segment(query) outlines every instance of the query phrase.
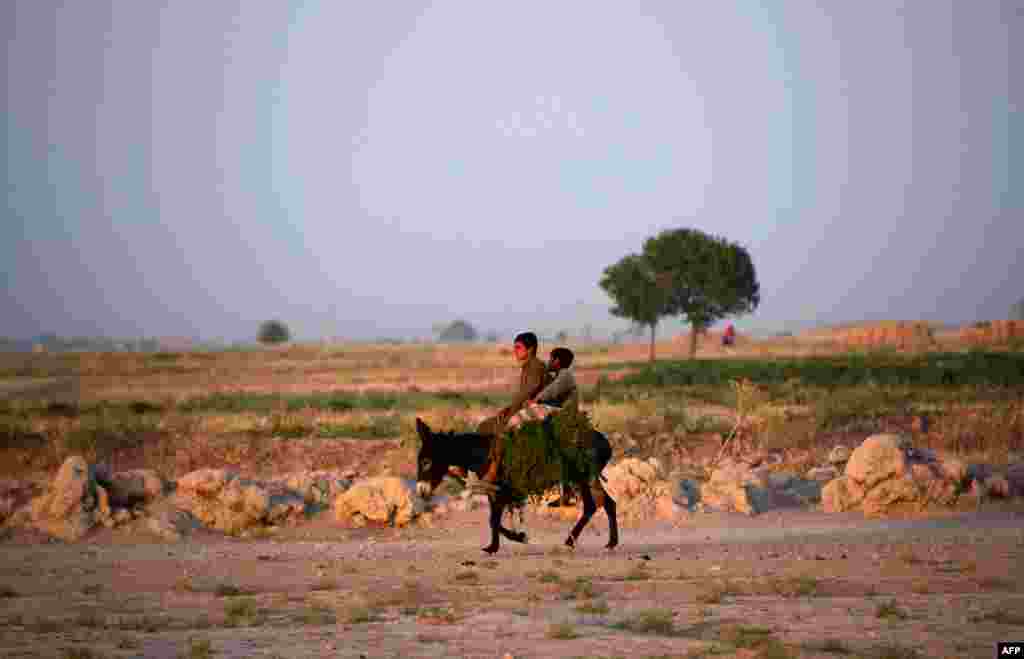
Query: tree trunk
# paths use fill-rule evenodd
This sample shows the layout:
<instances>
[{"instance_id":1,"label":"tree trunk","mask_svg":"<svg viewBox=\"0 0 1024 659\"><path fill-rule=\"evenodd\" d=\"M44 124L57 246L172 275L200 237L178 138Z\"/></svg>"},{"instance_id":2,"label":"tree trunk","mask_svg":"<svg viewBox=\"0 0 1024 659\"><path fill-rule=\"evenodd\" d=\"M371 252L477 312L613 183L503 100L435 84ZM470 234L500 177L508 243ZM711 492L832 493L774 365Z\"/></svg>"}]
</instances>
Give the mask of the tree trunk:
<instances>
[{"instance_id":1,"label":"tree trunk","mask_svg":"<svg viewBox=\"0 0 1024 659\"><path fill-rule=\"evenodd\" d=\"M697 349L698 338L701 328L695 324L691 326L689 358L694 359L696 355Z\"/></svg>"},{"instance_id":2,"label":"tree trunk","mask_svg":"<svg viewBox=\"0 0 1024 659\"><path fill-rule=\"evenodd\" d=\"M655 338L656 324L651 324L650 342L649 361L654 364L655 361Z\"/></svg>"}]
</instances>

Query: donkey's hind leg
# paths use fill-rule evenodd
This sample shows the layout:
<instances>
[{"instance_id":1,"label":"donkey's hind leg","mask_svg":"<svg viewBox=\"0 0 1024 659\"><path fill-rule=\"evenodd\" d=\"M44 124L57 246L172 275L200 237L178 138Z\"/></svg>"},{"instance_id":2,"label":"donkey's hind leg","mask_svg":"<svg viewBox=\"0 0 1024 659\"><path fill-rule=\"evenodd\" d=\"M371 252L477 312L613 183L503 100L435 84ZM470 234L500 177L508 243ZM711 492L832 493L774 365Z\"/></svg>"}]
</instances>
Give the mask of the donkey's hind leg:
<instances>
[{"instance_id":1,"label":"donkey's hind leg","mask_svg":"<svg viewBox=\"0 0 1024 659\"><path fill-rule=\"evenodd\" d=\"M501 521L505 506L504 502L499 500L495 497L489 497L490 506L489 519L489 524L491 532L491 543L481 549L488 554L494 554L499 548L500 544L499 533L501 528Z\"/></svg>"},{"instance_id":2,"label":"donkey's hind leg","mask_svg":"<svg viewBox=\"0 0 1024 659\"><path fill-rule=\"evenodd\" d=\"M617 521L616 504L612 498L604 489L600 482L596 483L596 496L600 499L607 516L609 525L609 539L605 549L612 549L618 545L619 541L619 533Z\"/></svg>"},{"instance_id":3,"label":"donkey's hind leg","mask_svg":"<svg viewBox=\"0 0 1024 659\"><path fill-rule=\"evenodd\" d=\"M581 516L572 529L565 542L565 545L571 548L575 547L576 541L581 533L596 511L597 507L591 492L589 488L584 485L580 489L581 495L583 502L583 510Z\"/></svg>"}]
</instances>

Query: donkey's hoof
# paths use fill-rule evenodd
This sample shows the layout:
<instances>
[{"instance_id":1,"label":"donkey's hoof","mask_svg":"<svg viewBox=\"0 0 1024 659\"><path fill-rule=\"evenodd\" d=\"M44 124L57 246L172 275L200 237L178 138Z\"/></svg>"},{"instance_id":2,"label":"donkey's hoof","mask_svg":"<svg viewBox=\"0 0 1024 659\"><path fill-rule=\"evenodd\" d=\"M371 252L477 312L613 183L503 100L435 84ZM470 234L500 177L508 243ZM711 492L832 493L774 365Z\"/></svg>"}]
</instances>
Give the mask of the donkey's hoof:
<instances>
[{"instance_id":1,"label":"donkey's hoof","mask_svg":"<svg viewBox=\"0 0 1024 659\"><path fill-rule=\"evenodd\" d=\"M489 546L482 547L481 550L486 553L491 554L495 554L498 550L499 546L495 545L487 545Z\"/></svg>"},{"instance_id":2,"label":"donkey's hoof","mask_svg":"<svg viewBox=\"0 0 1024 659\"><path fill-rule=\"evenodd\" d=\"M564 544L571 549L573 549L576 547L576 543L574 538L570 535L566 539Z\"/></svg>"},{"instance_id":3,"label":"donkey's hoof","mask_svg":"<svg viewBox=\"0 0 1024 659\"><path fill-rule=\"evenodd\" d=\"M618 542L619 541L615 540L614 541L610 541L605 545L605 549L610 550L614 549L618 546Z\"/></svg>"},{"instance_id":4,"label":"donkey's hoof","mask_svg":"<svg viewBox=\"0 0 1024 659\"><path fill-rule=\"evenodd\" d=\"M516 542L526 544L528 541L527 533L523 532L519 532L513 534L512 540Z\"/></svg>"}]
</instances>

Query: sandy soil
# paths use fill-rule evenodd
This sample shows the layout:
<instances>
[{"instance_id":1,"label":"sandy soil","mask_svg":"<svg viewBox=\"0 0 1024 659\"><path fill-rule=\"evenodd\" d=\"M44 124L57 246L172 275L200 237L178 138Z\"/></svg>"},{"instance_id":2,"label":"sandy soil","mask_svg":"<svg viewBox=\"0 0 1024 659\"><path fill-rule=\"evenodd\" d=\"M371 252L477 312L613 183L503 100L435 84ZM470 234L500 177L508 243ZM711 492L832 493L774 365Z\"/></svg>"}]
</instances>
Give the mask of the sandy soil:
<instances>
[{"instance_id":1,"label":"sandy soil","mask_svg":"<svg viewBox=\"0 0 1024 659\"><path fill-rule=\"evenodd\" d=\"M138 530L98 531L86 541L71 545L48 542L21 531L0 542L0 656L9 657L362 657L759 656L825 657L852 656L992 657L995 641L1024 638L1024 505L1017 503L981 511L903 520L866 520L861 516L787 510L750 518L739 515L696 515L679 524L655 523L622 529L623 545L610 553L602 549L607 526L600 512L573 553L560 546L569 524L529 514L523 519L531 544L505 544L494 558L479 552L487 537L484 510L454 513L436 528L342 529L326 519L282 531L270 539L240 540L200 531L181 544L150 543Z\"/></svg>"}]
</instances>

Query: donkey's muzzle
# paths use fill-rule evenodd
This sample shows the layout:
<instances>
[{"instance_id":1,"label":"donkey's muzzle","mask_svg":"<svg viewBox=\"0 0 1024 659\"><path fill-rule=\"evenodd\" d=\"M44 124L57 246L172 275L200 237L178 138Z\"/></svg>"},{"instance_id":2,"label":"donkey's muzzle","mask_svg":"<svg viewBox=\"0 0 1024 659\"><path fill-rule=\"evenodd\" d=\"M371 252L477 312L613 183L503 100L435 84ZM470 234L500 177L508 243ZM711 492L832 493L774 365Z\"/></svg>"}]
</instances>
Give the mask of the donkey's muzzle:
<instances>
[{"instance_id":1,"label":"donkey's muzzle","mask_svg":"<svg viewBox=\"0 0 1024 659\"><path fill-rule=\"evenodd\" d=\"M424 481L418 481L416 487L417 495L424 499L428 499L431 497L433 489L429 483Z\"/></svg>"}]
</instances>

